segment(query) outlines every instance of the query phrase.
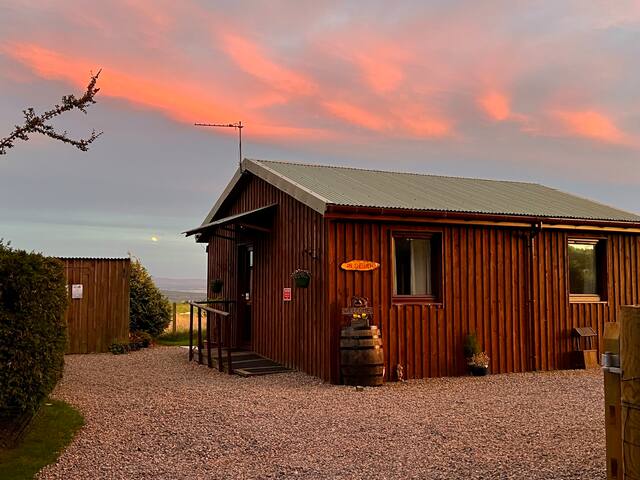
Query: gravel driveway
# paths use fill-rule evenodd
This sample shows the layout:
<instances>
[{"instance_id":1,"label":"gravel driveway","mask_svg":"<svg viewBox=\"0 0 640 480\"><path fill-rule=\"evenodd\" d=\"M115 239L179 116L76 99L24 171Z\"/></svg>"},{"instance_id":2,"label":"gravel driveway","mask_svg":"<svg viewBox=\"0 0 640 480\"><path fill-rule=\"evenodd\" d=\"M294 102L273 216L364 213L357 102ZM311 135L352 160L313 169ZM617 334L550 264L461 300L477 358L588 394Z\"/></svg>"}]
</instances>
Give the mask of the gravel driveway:
<instances>
[{"instance_id":1,"label":"gravel driveway","mask_svg":"<svg viewBox=\"0 0 640 480\"><path fill-rule=\"evenodd\" d=\"M67 356L64 378L54 394L80 408L87 423L57 463L40 472L42 479L144 479L267 478L417 478L440 479L605 479L605 465L602 373L571 371L549 373L498 375L480 378L448 378L409 382L360 391L350 387L326 385L314 378L298 373L249 378L224 375L186 360L187 350L174 347L161 347L119 356L108 354Z\"/></svg>"}]
</instances>

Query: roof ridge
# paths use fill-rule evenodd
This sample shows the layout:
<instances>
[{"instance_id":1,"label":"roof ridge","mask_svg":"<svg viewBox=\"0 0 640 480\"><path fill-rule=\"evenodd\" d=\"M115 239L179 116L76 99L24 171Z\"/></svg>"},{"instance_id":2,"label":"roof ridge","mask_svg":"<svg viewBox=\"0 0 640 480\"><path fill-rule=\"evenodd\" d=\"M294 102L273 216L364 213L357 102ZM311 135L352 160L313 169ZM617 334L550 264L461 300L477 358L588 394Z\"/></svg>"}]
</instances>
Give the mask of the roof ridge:
<instances>
[{"instance_id":1,"label":"roof ridge","mask_svg":"<svg viewBox=\"0 0 640 480\"><path fill-rule=\"evenodd\" d=\"M479 181L533 185L549 188L552 188L537 182L531 182L515 180L503 180L486 178L470 177L450 175L440 175L436 174L389 170L375 169L371 169L360 167L320 164L300 162L296 162L277 160L270 160L251 158L245 158L244 160L261 163L273 163L285 165L292 165L309 167L359 171L407 175L413 176L426 177L445 178L469 180Z\"/></svg>"}]
</instances>

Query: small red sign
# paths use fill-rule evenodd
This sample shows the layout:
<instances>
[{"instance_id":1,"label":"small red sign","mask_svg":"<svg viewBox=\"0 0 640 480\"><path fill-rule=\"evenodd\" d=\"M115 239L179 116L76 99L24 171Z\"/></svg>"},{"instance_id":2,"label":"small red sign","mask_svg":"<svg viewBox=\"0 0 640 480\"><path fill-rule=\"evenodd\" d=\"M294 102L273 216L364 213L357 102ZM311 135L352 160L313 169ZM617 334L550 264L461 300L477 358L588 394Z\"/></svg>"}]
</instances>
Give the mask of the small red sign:
<instances>
[{"instance_id":1,"label":"small red sign","mask_svg":"<svg viewBox=\"0 0 640 480\"><path fill-rule=\"evenodd\" d=\"M283 293L282 297L283 301L291 301L292 297L292 289L288 287L284 287L286 288L283 288Z\"/></svg>"}]
</instances>

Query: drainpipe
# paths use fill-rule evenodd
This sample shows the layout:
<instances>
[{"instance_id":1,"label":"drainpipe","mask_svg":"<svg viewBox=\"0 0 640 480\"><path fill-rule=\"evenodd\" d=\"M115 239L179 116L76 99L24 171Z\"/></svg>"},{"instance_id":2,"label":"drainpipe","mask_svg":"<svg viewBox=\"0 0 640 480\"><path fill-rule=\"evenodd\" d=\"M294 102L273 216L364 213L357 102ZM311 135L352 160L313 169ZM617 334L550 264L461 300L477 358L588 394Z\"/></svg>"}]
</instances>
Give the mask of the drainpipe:
<instances>
[{"instance_id":1,"label":"drainpipe","mask_svg":"<svg viewBox=\"0 0 640 480\"><path fill-rule=\"evenodd\" d=\"M542 222L531 224L531 228L526 237L527 241L528 257L526 264L527 270L525 278L526 280L527 300L526 319L528 356L528 371L534 371L537 363L537 358L535 350L535 341L534 337L535 327L535 310L534 287L534 278L533 274L535 265L535 255L534 251L535 239L542 229Z\"/></svg>"}]
</instances>

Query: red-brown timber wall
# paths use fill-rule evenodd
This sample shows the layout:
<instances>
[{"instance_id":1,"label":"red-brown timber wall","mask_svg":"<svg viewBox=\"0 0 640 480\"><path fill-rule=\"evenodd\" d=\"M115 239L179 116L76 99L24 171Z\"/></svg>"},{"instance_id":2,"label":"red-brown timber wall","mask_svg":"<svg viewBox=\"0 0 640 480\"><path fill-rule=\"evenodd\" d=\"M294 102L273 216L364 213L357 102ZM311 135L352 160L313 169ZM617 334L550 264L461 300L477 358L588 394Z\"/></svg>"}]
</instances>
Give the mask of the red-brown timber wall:
<instances>
[{"instance_id":1,"label":"red-brown timber wall","mask_svg":"<svg viewBox=\"0 0 640 480\"><path fill-rule=\"evenodd\" d=\"M407 378L446 376L463 374L467 370L461 347L464 335L476 330L482 347L491 358L491 368L494 373L519 372L533 368L547 370L568 367L567 354L571 349L570 331L574 326L592 326L601 336L605 322L614 321L620 305L637 303L640 297L639 258L640 248L638 235L607 234L608 268L608 302L579 304L569 302L568 281L567 238L572 235L564 231L542 231L534 238L531 277L529 271L528 231L505 228L465 226L427 226L332 220L326 221L328 296L331 325L331 381L339 381L339 330L348 320L340 315L340 308L347 306L351 295L366 295L375 309L375 323L382 329L387 379L395 379L396 365L402 364ZM398 305L392 303L392 278L391 237L393 231L425 230L442 232L443 265L442 303L435 305ZM374 260L382 266L373 272L347 272L340 269L340 263L354 259ZM528 278L532 278L533 306L532 333L527 321Z\"/></svg>"},{"instance_id":2,"label":"red-brown timber wall","mask_svg":"<svg viewBox=\"0 0 640 480\"><path fill-rule=\"evenodd\" d=\"M129 327L129 309L130 259L75 258L61 258L65 268L65 274L68 286L69 305L65 316L68 328L68 344L67 353L83 353L106 352L112 343L128 341ZM72 284L83 284L83 294L81 299L72 299Z\"/></svg>"},{"instance_id":3,"label":"red-brown timber wall","mask_svg":"<svg viewBox=\"0 0 640 480\"><path fill-rule=\"evenodd\" d=\"M329 326L325 308L327 302L323 271L324 243L324 221L321 215L264 181L247 173L217 217L223 217L277 203L272 232L268 233L254 233L242 240L250 240L254 247L252 315L252 348L257 352L289 367L301 370L329 381ZM212 236L208 246L208 285L213 278L220 278L224 281L222 297L237 301L236 269L237 265L237 251L233 241ZM295 288L289 275L299 267L311 271L312 279L308 288ZM283 287L292 287L292 299L289 303L282 300ZM230 232L219 232L226 235Z\"/></svg>"}]
</instances>

